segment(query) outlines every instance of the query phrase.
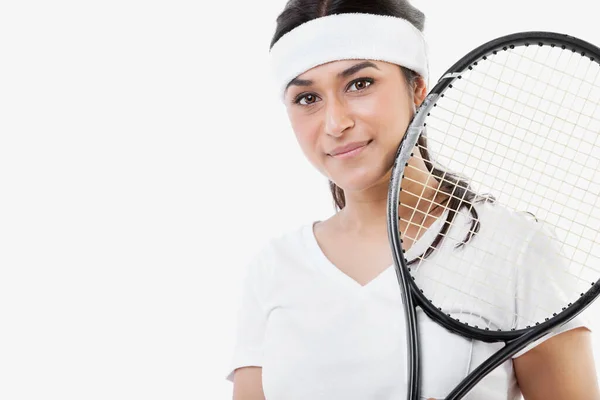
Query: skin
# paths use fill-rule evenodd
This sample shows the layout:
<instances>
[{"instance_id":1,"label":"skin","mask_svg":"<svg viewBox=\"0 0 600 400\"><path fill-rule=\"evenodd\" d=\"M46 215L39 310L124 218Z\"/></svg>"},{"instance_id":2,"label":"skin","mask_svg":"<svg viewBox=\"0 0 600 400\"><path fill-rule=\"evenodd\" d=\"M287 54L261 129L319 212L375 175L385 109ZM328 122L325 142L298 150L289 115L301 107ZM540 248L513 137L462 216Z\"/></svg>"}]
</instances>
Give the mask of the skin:
<instances>
[{"instance_id":1,"label":"skin","mask_svg":"<svg viewBox=\"0 0 600 400\"><path fill-rule=\"evenodd\" d=\"M361 284L366 284L392 263L387 234L386 213L388 189L391 171L397 148L416 108L425 99L426 89L424 81L419 78L414 86L409 86L398 66L384 62L361 60L344 60L321 65L300 75L286 91L285 98L288 115L297 140L305 156L316 169L345 191L346 206L332 217L315 225L314 232L323 250L333 263ZM514 360L514 369L520 387L526 400L568 400L579 399L600 400L589 331L583 327L557 335ZM399 214L404 224L400 226L407 248L418 235L417 223L428 227L439 214L433 208L446 199L436 191L439 182L429 178L422 160L416 156L411 158L402 185ZM234 400L264 400L260 367L245 367L237 370L234 376ZM337 158L329 155L335 147L366 139L371 141L356 157L345 159ZM431 201L421 200L409 193L422 193Z\"/></svg>"},{"instance_id":2,"label":"skin","mask_svg":"<svg viewBox=\"0 0 600 400\"><path fill-rule=\"evenodd\" d=\"M364 68L347 77L339 77L339 73L362 63L354 60L332 62L315 68L298 77L302 81L310 80L315 83L309 86L293 85L288 88L286 95L287 112L298 142L304 154L314 167L344 190L347 205L329 220L324 222L340 233L357 237L385 237L387 243L386 206L391 169L398 145L403 136L417 105L425 98L426 88L423 80L419 79L415 88L409 88L398 66L383 62L369 62L376 67ZM401 203L406 205L398 211L404 220L420 220L423 215L413 216L413 209L429 210L431 204L422 203L417 208L417 198L407 193L421 193L424 188L420 183L425 177L420 171L427 171L420 158L412 157L404 182ZM341 159L328 155L335 147L362 140L373 140L359 156L351 159ZM433 192L438 183L429 181L428 191ZM299 95L303 95L300 104L293 103Z\"/></svg>"}]
</instances>

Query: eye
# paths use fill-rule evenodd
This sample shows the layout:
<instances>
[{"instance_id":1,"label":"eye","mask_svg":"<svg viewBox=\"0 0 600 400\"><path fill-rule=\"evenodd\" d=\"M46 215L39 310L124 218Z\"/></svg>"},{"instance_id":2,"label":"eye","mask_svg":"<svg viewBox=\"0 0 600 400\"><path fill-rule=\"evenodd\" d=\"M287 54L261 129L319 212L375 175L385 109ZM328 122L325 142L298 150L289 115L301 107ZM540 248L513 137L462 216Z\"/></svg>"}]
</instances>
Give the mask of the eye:
<instances>
[{"instance_id":1,"label":"eye","mask_svg":"<svg viewBox=\"0 0 600 400\"><path fill-rule=\"evenodd\" d=\"M297 96L294 101L295 104L305 105L309 105L313 104L317 101L317 97L313 94L302 94L298 96Z\"/></svg>"},{"instance_id":2,"label":"eye","mask_svg":"<svg viewBox=\"0 0 600 400\"><path fill-rule=\"evenodd\" d=\"M373 79L367 78L361 78L359 79L354 81L350 83L348 91L358 91L366 89L368 87L374 82ZM349 89L356 86L356 90L351 90Z\"/></svg>"}]
</instances>

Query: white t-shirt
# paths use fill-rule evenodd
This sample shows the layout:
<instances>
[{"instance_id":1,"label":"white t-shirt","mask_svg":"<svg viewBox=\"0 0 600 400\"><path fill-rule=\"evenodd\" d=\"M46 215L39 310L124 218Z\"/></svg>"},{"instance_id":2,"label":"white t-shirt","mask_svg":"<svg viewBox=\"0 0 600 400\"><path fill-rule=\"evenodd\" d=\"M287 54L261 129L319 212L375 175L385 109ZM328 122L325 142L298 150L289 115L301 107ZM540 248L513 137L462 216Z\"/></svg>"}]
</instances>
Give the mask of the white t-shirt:
<instances>
[{"instance_id":1,"label":"white t-shirt","mask_svg":"<svg viewBox=\"0 0 600 400\"><path fill-rule=\"evenodd\" d=\"M232 380L234 369L246 366L262 366L263 389L267 400L398 400L406 397L406 359L405 317L395 270L393 265L363 287L331 263L319 247L311 223L273 239L260 252L249 265L239 314L237 340L227 379ZM422 370L422 398L443 398L471 371L504 345L470 340L451 333L431 320L418 308L417 316L420 330ZM504 400L521 398L511 363L507 361L480 382L464 399ZM406 253L407 260L419 255L430 245L445 219L443 214ZM498 221L508 221L504 218L490 220L498 206L477 206L481 221L480 240L498 229ZM584 325L584 320L578 317L554 331L558 333ZM521 355L552 335L547 335L515 356ZM527 286L526 277L521 277L521 286ZM529 234L520 227L520 233L525 236Z\"/></svg>"}]
</instances>

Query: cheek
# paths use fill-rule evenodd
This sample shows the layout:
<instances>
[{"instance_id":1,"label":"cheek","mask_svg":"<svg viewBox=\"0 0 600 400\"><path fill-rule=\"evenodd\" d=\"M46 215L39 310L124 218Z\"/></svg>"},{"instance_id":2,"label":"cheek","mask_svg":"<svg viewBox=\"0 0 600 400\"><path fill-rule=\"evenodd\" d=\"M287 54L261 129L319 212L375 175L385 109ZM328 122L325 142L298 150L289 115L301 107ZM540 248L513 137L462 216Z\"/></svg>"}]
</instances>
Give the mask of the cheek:
<instances>
[{"instance_id":1,"label":"cheek","mask_svg":"<svg viewBox=\"0 0 600 400\"><path fill-rule=\"evenodd\" d=\"M377 140L383 143L397 143L402 137L408 124L411 115L409 104L400 95L386 91L377 96L370 97L361 102L357 102L355 109L355 115L370 127Z\"/></svg>"},{"instance_id":2,"label":"cheek","mask_svg":"<svg viewBox=\"0 0 600 400\"><path fill-rule=\"evenodd\" d=\"M374 95L370 96L366 96L361 98L357 98L353 103L353 107L352 114L362 120L372 123L376 122L386 115L384 110L382 106L383 106L384 97L381 95Z\"/></svg>"}]
</instances>

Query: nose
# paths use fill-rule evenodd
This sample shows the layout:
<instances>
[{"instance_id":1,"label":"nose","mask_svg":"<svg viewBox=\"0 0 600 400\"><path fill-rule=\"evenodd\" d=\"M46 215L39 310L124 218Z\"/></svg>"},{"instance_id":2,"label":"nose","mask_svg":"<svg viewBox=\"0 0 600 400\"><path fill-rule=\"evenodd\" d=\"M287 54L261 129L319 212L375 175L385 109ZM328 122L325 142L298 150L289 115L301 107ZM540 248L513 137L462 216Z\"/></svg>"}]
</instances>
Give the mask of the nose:
<instances>
[{"instance_id":1,"label":"nose","mask_svg":"<svg viewBox=\"0 0 600 400\"><path fill-rule=\"evenodd\" d=\"M325 133L332 136L338 137L347 129L352 127L354 123L346 106L340 99L332 98L327 101L326 107L325 124Z\"/></svg>"}]
</instances>

